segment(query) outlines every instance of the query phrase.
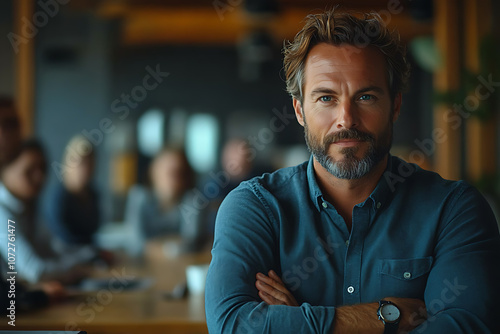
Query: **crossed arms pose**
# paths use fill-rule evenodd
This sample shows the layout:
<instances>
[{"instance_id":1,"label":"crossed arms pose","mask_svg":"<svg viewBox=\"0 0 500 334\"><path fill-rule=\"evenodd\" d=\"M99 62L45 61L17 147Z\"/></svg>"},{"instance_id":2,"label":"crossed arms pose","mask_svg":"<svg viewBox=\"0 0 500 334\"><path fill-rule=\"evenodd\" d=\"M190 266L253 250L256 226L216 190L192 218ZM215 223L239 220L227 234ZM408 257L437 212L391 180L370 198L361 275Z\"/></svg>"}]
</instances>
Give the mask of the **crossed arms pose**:
<instances>
[{"instance_id":1,"label":"crossed arms pose","mask_svg":"<svg viewBox=\"0 0 500 334\"><path fill-rule=\"evenodd\" d=\"M379 303L366 303L353 306L347 306L337 307L334 319L334 334L339 333L345 333L351 331L370 333L383 332L384 328L383 323L374 316L379 306ZM285 285L277 274L271 269L267 276L261 273L256 274L256 288L258 289L260 298L269 305L276 305L299 306L292 294L288 291ZM394 303L401 309L401 319L399 322L399 330L409 331L426 320L427 315L424 302L420 299L404 298L383 298Z\"/></svg>"}]
</instances>

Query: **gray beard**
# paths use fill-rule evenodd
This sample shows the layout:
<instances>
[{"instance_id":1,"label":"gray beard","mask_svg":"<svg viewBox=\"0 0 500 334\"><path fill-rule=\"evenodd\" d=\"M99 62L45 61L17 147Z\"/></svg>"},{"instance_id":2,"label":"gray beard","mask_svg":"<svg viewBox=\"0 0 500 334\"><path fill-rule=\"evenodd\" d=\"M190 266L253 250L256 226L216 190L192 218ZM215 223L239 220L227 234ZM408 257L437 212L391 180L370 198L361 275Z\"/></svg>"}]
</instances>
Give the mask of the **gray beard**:
<instances>
[{"instance_id":1,"label":"gray beard","mask_svg":"<svg viewBox=\"0 0 500 334\"><path fill-rule=\"evenodd\" d=\"M354 156L354 150L351 148L344 149L345 159L342 161L338 161L334 162L325 152L313 150L308 146L309 150L320 164L324 168L331 174L337 178L350 180L355 179L359 179L366 175L380 160L376 161L375 162L373 154L368 154L360 160Z\"/></svg>"},{"instance_id":2,"label":"gray beard","mask_svg":"<svg viewBox=\"0 0 500 334\"><path fill-rule=\"evenodd\" d=\"M305 123L305 138L308 149L319 163L324 168L332 175L337 178L350 180L359 179L367 174L389 153L392 143L392 130L391 133L391 137L388 145L384 146L376 146L373 140L369 141L369 147L367 152L363 158L356 158L355 154L359 148L354 147L344 148L341 152L344 156L343 161L335 161L329 156L327 152L329 144L317 145L309 140L309 133L307 123Z\"/></svg>"}]
</instances>

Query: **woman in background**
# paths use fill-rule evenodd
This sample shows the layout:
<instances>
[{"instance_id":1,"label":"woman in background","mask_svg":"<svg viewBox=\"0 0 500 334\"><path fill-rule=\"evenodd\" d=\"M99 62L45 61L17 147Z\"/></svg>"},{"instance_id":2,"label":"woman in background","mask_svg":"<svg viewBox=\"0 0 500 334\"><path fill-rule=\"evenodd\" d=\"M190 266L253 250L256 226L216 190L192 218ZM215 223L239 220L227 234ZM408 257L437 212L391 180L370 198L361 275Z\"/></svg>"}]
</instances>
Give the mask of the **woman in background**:
<instances>
[{"instance_id":1,"label":"woman in background","mask_svg":"<svg viewBox=\"0 0 500 334\"><path fill-rule=\"evenodd\" d=\"M88 245L92 245L94 236L100 225L99 197L92 183L95 165L95 154L93 145L82 135L77 135L69 141L64 152L63 161L63 166L61 172L62 182L58 183L51 192L47 206L47 223L52 233L64 244L57 247L62 247Z\"/></svg>"},{"instance_id":2,"label":"woman in background","mask_svg":"<svg viewBox=\"0 0 500 334\"><path fill-rule=\"evenodd\" d=\"M155 237L168 236L179 236L181 239L180 248L176 251L181 252L197 251L204 247L205 235L205 229L202 214L203 208L195 203L194 182L194 173L183 150L171 147L165 147L157 155L152 162L149 171L150 187L136 186L130 190L126 206L125 219L131 228L136 239L135 253L142 252L145 242Z\"/></svg>"}]
</instances>

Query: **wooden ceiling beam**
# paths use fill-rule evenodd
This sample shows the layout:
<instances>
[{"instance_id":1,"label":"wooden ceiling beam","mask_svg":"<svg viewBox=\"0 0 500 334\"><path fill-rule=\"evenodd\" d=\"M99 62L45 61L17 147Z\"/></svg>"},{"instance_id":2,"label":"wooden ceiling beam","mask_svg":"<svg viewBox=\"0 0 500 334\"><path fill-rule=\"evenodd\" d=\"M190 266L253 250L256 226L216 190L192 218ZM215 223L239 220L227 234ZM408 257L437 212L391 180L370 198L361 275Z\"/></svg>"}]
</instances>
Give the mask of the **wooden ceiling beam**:
<instances>
[{"instance_id":1,"label":"wooden ceiling beam","mask_svg":"<svg viewBox=\"0 0 500 334\"><path fill-rule=\"evenodd\" d=\"M278 16L258 18L248 15L242 8L238 7L218 11L214 8L173 8L169 9L161 8L132 8L118 4L111 6L101 7L99 11L100 15L108 17L120 17L122 21L122 32L121 43L128 46L135 45L162 44L235 44L247 33L257 28L263 28L271 32L277 42L281 43L286 39L292 39L302 26L305 16L311 13L311 10L296 8L284 10ZM407 12L384 17L389 22L389 26L398 30L405 41L420 35L429 35L433 33L432 22L418 22L412 19Z\"/></svg>"}]
</instances>

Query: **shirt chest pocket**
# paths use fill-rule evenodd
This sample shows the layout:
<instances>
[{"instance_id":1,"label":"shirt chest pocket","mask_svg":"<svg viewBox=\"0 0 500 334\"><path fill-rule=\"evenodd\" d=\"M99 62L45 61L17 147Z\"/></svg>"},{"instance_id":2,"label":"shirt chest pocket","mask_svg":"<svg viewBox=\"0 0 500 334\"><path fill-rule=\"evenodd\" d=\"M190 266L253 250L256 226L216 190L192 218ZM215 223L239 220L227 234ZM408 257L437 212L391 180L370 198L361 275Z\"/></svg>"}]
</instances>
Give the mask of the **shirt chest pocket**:
<instances>
[{"instance_id":1,"label":"shirt chest pocket","mask_svg":"<svg viewBox=\"0 0 500 334\"><path fill-rule=\"evenodd\" d=\"M427 283L427 279L432 266L433 261L433 257L423 257L425 258L401 259L388 259L380 260L380 275L381 291L383 295L388 296L410 298L416 298L423 299L425 288Z\"/></svg>"}]
</instances>

